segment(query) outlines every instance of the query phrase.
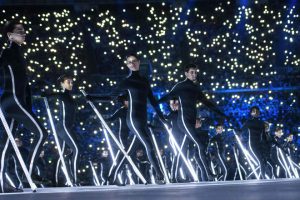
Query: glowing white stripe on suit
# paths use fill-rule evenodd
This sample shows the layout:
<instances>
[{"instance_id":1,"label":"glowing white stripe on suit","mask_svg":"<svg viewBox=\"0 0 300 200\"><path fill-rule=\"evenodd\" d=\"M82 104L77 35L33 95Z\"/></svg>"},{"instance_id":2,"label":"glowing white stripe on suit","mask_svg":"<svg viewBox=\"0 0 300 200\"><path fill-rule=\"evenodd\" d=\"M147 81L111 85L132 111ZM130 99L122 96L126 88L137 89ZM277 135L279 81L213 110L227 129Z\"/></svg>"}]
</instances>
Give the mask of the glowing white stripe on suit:
<instances>
[{"instance_id":1,"label":"glowing white stripe on suit","mask_svg":"<svg viewBox=\"0 0 300 200\"><path fill-rule=\"evenodd\" d=\"M278 170L276 172L278 178L279 176L280 170L280 166L278 166L276 170Z\"/></svg>"},{"instance_id":2,"label":"glowing white stripe on suit","mask_svg":"<svg viewBox=\"0 0 300 200\"><path fill-rule=\"evenodd\" d=\"M267 164L271 167L271 171L272 175L271 177L275 177L274 173L273 172L274 169L272 165L267 161Z\"/></svg>"},{"instance_id":3,"label":"glowing white stripe on suit","mask_svg":"<svg viewBox=\"0 0 300 200\"><path fill-rule=\"evenodd\" d=\"M177 177L179 165L180 155L177 155L176 158L175 175L175 179ZM184 138L181 144L181 148L180 146L181 152L182 150L184 145L187 137L185 133L185 135Z\"/></svg>"},{"instance_id":4,"label":"glowing white stripe on suit","mask_svg":"<svg viewBox=\"0 0 300 200\"><path fill-rule=\"evenodd\" d=\"M122 160L120 162L117 167L114 175L114 179L113 180L117 179L116 178L117 173L118 171L125 159L125 156L123 156ZM126 153L127 153L128 155L131 150L133 146L136 139L136 135L135 134L130 145Z\"/></svg>"},{"instance_id":5,"label":"glowing white stripe on suit","mask_svg":"<svg viewBox=\"0 0 300 200\"><path fill-rule=\"evenodd\" d=\"M254 163L256 163L255 160L256 160L258 164L255 165L258 166L260 169L260 174L261 172L261 165L260 161L254 152L252 148L251 141L251 134L250 129L248 129L249 139L248 141L250 150L255 159L252 159ZM264 176L265 175L261 176L264 177Z\"/></svg>"},{"instance_id":6,"label":"glowing white stripe on suit","mask_svg":"<svg viewBox=\"0 0 300 200\"><path fill-rule=\"evenodd\" d=\"M161 166L163 170L166 183L170 183L168 176L167 171L164 164L161 156L160 153L155 137L151 128L150 129L151 134L153 141L154 145L157 152L157 155L161 164Z\"/></svg>"},{"instance_id":7,"label":"glowing white stripe on suit","mask_svg":"<svg viewBox=\"0 0 300 200\"><path fill-rule=\"evenodd\" d=\"M213 174L216 174L215 169L215 167L212 161L210 163ZM217 177L213 179L216 181L218 181L217 178Z\"/></svg>"},{"instance_id":8,"label":"glowing white stripe on suit","mask_svg":"<svg viewBox=\"0 0 300 200\"><path fill-rule=\"evenodd\" d=\"M103 167L104 168L102 163L100 163L100 176L102 181L101 185L104 185L105 181L105 179L103 177L103 169L104 171Z\"/></svg>"},{"instance_id":9,"label":"glowing white stripe on suit","mask_svg":"<svg viewBox=\"0 0 300 200\"><path fill-rule=\"evenodd\" d=\"M74 173L73 171L74 174L73 174L75 182L74 185L77 181L77 164L78 152L79 154L78 148L75 142L72 137L68 131L66 126L65 123L65 106L63 101L60 102L62 102L63 110L63 126L65 130L65 131L73 144L75 147L75 157L73 165L73 169Z\"/></svg>"},{"instance_id":10,"label":"glowing white stripe on suit","mask_svg":"<svg viewBox=\"0 0 300 200\"><path fill-rule=\"evenodd\" d=\"M236 162L237 167L240 178L240 180L243 180L242 173L241 172L240 165L236 152L235 148L233 146L234 155Z\"/></svg>"},{"instance_id":11,"label":"glowing white stripe on suit","mask_svg":"<svg viewBox=\"0 0 300 200\"><path fill-rule=\"evenodd\" d=\"M100 186L100 183L97 175L93 165L91 161L89 161L93 174L96 184L96 186Z\"/></svg>"},{"instance_id":12,"label":"glowing white stripe on suit","mask_svg":"<svg viewBox=\"0 0 300 200\"><path fill-rule=\"evenodd\" d=\"M251 173L247 175L247 180L250 176L251 177L252 174L254 174L253 171ZM255 170L256 171L260 169L260 167L256 167ZM259 173L259 177L260 175L262 173Z\"/></svg>"},{"instance_id":13,"label":"glowing white stripe on suit","mask_svg":"<svg viewBox=\"0 0 300 200\"><path fill-rule=\"evenodd\" d=\"M22 189L23 187L22 181L21 181L19 173L17 169L17 164L15 156L12 156L14 162L15 172L16 175L19 182L18 188Z\"/></svg>"},{"instance_id":14,"label":"glowing white stripe on suit","mask_svg":"<svg viewBox=\"0 0 300 200\"><path fill-rule=\"evenodd\" d=\"M30 186L33 191L36 191L37 187L36 186L33 182L30 175L25 163L23 159L17 146L13 136L11 132L7 122L2 111L1 106L0 109L0 117L7 134L12 145L14 149L21 166Z\"/></svg>"},{"instance_id":15,"label":"glowing white stripe on suit","mask_svg":"<svg viewBox=\"0 0 300 200\"><path fill-rule=\"evenodd\" d=\"M180 150L180 148L173 135L172 134L171 130L169 130L167 125L164 124L165 128L166 128L167 132L172 140L179 153L183 160L189 171L193 177L194 181L197 182L199 181L197 175L195 171L188 161L187 160L183 153Z\"/></svg>"},{"instance_id":16,"label":"glowing white stripe on suit","mask_svg":"<svg viewBox=\"0 0 300 200\"><path fill-rule=\"evenodd\" d=\"M219 152L219 148L217 143L216 142L218 156L220 161L221 161L222 164L225 170L224 178L224 182L226 180L227 176L227 170L226 166L223 161L223 160L220 155Z\"/></svg>"},{"instance_id":17,"label":"glowing white stripe on suit","mask_svg":"<svg viewBox=\"0 0 300 200\"><path fill-rule=\"evenodd\" d=\"M181 98L179 96L179 100L181 108L181 120L187 133L188 133L190 137L197 146L198 150L199 157L204 167L206 175L207 175L208 178L209 176L209 175L208 171L205 166L204 162L201 156L201 152L200 147L199 145L190 132L185 123L185 121L183 115L184 110L183 112L183 110Z\"/></svg>"},{"instance_id":18,"label":"glowing white stripe on suit","mask_svg":"<svg viewBox=\"0 0 300 200\"><path fill-rule=\"evenodd\" d=\"M132 115L132 96L130 90L128 90L130 102L130 112L129 116L130 118L130 122L134 130L134 131L137 135L139 139L143 144L147 153L148 152L150 151L147 149L147 145L146 144L143 140L136 128L133 122Z\"/></svg>"},{"instance_id":19,"label":"glowing white stripe on suit","mask_svg":"<svg viewBox=\"0 0 300 200\"><path fill-rule=\"evenodd\" d=\"M233 131L233 132L238 143L241 149L249 164L252 170L252 171L255 175L257 179L259 179L259 175L258 175L254 166L250 159L251 157L249 153L244 147L239 138L234 130ZM252 159L254 160L253 157Z\"/></svg>"},{"instance_id":20,"label":"glowing white stripe on suit","mask_svg":"<svg viewBox=\"0 0 300 200\"><path fill-rule=\"evenodd\" d=\"M279 162L279 163L284 170L285 171L285 175L287 178L288 173L286 168L282 162L280 157L279 154L279 149L280 148L276 147L276 152L277 158Z\"/></svg>"},{"instance_id":21,"label":"glowing white stripe on suit","mask_svg":"<svg viewBox=\"0 0 300 200\"><path fill-rule=\"evenodd\" d=\"M57 163L56 170L55 179L56 177L56 184L58 184L58 175L60 164L61 159L59 158ZM63 157L64 155L65 145L65 141L63 141L62 152ZM63 168L64 167L61 167L62 171L64 171ZM70 187L72 185L71 183Z\"/></svg>"},{"instance_id":22,"label":"glowing white stripe on suit","mask_svg":"<svg viewBox=\"0 0 300 200\"><path fill-rule=\"evenodd\" d=\"M169 142L174 154L174 156L177 156L178 154L175 146L172 140L170 139L172 138L169 138ZM172 129L172 131L173 131L173 130Z\"/></svg>"},{"instance_id":23,"label":"glowing white stripe on suit","mask_svg":"<svg viewBox=\"0 0 300 200\"><path fill-rule=\"evenodd\" d=\"M251 160L252 160L255 165L260 167L260 165L259 161L257 157L254 153L252 149L251 140L250 128L249 130L248 128L248 137L249 135L248 144L251 152L253 156L254 155L255 158L254 159L248 151L247 152L248 156L250 159Z\"/></svg>"},{"instance_id":24,"label":"glowing white stripe on suit","mask_svg":"<svg viewBox=\"0 0 300 200\"><path fill-rule=\"evenodd\" d=\"M119 120L119 132L118 137L119 135L119 140L121 144L123 147L124 149L125 147L122 140L121 136L122 132L121 134L122 126L122 121L120 117Z\"/></svg>"},{"instance_id":25,"label":"glowing white stripe on suit","mask_svg":"<svg viewBox=\"0 0 300 200\"><path fill-rule=\"evenodd\" d=\"M114 159L113 158L113 162L111 166L109 171L109 175L107 176L110 176L114 167L117 164L116 161L118 159L120 152L120 150L118 150L116 155ZM122 141L120 137L121 133L121 129L122 123L121 119L119 117L119 124L120 122L119 127L119 140L122 147L123 148L125 148L123 143L122 142Z\"/></svg>"},{"instance_id":26,"label":"glowing white stripe on suit","mask_svg":"<svg viewBox=\"0 0 300 200\"><path fill-rule=\"evenodd\" d=\"M90 101L88 101L88 102L92 108L103 125L104 127L108 132L114 141L127 159L131 165L136 174L137 174L144 184L148 183L147 182L139 170L134 163L131 158L122 147L122 145L120 144L107 124L100 113L96 108L94 104ZM85 97L86 95L85 91L81 90L81 91Z\"/></svg>"},{"instance_id":27,"label":"glowing white stripe on suit","mask_svg":"<svg viewBox=\"0 0 300 200\"><path fill-rule=\"evenodd\" d=\"M7 173L5 173L6 178L12 187L16 188L16 187L11 179Z\"/></svg>"},{"instance_id":28,"label":"glowing white stripe on suit","mask_svg":"<svg viewBox=\"0 0 300 200\"><path fill-rule=\"evenodd\" d=\"M15 80L14 75L12 69L10 65L8 65L8 67L10 71L12 80L12 84L13 94L15 100L17 104L21 109L35 125L38 130L40 134L40 139L39 139L37 144L32 155L31 161L29 167L29 172L31 176L33 168L33 163L36 156L37 151L40 146L43 139L43 133L39 125L38 124L31 115L31 114L27 112L27 110L23 108L23 107L19 102L18 98L16 97L15 86Z\"/></svg>"},{"instance_id":29,"label":"glowing white stripe on suit","mask_svg":"<svg viewBox=\"0 0 300 200\"><path fill-rule=\"evenodd\" d=\"M297 167L299 170L300 168L300 166L293 161L292 162L296 168Z\"/></svg>"},{"instance_id":30,"label":"glowing white stripe on suit","mask_svg":"<svg viewBox=\"0 0 300 200\"><path fill-rule=\"evenodd\" d=\"M288 174L290 178L294 178L293 177L288 166L283 154L281 149L279 148L278 148L280 156L281 156L283 162L285 167L286 167Z\"/></svg>"},{"instance_id":31,"label":"glowing white stripe on suit","mask_svg":"<svg viewBox=\"0 0 300 200\"><path fill-rule=\"evenodd\" d=\"M116 156L115 157L115 161L114 159L110 168L108 176L110 176L114 167L117 165L116 161L120 155L120 150L118 150Z\"/></svg>"},{"instance_id":32,"label":"glowing white stripe on suit","mask_svg":"<svg viewBox=\"0 0 300 200\"><path fill-rule=\"evenodd\" d=\"M135 185L135 183L132 177L132 174L130 170L128 169L126 174L127 174L128 179L129 177L130 185Z\"/></svg>"},{"instance_id":33,"label":"glowing white stripe on suit","mask_svg":"<svg viewBox=\"0 0 300 200\"><path fill-rule=\"evenodd\" d=\"M291 168L293 172L295 177L298 178L299 178L299 176L298 172L295 168L290 156L287 155L287 158L289 162Z\"/></svg>"},{"instance_id":34,"label":"glowing white stripe on suit","mask_svg":"<svg viewBox=\"0 0 300 200\"><path fill-rule=\"evenodd\" d=\"M62 163L63 172L66 178L68 186L72 186L72 181L71 183L70 177L68 173L63 154L63 150L61 149L58 137L53 120L49 105L47 98L44 98L44 101L46 108L49 119L53 134L59 155L59 158ZM59 164L59 161L58 162Z\"/></svg>"},{"instance_id":35,"label":"glowing white stripe on suit","mask_svg":"<svg viewBox=\"0 0 300 200\"><path fill-rule=\"evenodd\" d=\"M1 162L0 177L1 190L4 194L4 178L3 174L4 176L5 157L6 152L9 145L9 138L7 138L7 142L6 140L5 146L2 153L1 158ZM14 119L12 119L10 127L10 131L12 131L14 123Z\"/></svg>"},{"instance_id":36,"label":"glowing white stripe on suit","mask_svg":"<svg viewBox=\"0 0 300 200\"><path fill-rule=\"evenodd\" d=\"M107 132L105 128L103 128L103 130L108 146L108 148L110 152L111 157L113 161L116 159L114 153L109 139L108 136Z\"/></svg>"}]
</instances>

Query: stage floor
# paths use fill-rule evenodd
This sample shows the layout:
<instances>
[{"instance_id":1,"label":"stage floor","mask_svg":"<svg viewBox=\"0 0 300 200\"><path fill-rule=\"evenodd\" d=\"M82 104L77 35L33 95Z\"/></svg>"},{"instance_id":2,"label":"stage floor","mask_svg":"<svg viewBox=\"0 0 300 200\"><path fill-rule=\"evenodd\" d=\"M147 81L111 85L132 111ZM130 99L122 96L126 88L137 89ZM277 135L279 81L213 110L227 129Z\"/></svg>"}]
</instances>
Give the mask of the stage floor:
<instances>
[{"instance_id":1,"label":"stage floor","mask_svg":"<svg viewBox=\"0 0 300 200\"><path fill-rule=\"evenodd\" d=\"M214 200L218 199L227 200L284 200L300 200L300 179L280 179L275 180L262 180L258 181L254 180L248 181L236 181L218 182L196 183L177 184L157 185L138 185L121 187L115 186L87 187L61 188L49 188L39 189L35 194L26 189L25 192L16 194L0 194L0 200L68 200L99 200L103 199L108 200L156 200L160 199L169 200L181 199L192 200Z\"/></svg>"}]
</instances>

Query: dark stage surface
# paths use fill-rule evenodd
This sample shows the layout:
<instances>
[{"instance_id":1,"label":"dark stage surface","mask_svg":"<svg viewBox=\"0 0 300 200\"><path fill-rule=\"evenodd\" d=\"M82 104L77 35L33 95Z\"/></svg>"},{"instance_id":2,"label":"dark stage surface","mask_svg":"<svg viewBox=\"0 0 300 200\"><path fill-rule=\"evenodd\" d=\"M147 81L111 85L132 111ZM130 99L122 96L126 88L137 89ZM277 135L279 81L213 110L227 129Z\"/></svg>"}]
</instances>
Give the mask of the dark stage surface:
<instances>
[{"instance_id":1,"label":"dark stage surface","mask_svg":"<svg viewBox=\"0 0 300 200\"><path fill-rule=\"evenodd\" d=\"M23 193L15 194L0 194L0 200L63 200L101 200L99 199L114 200L118 199L127 200L139 199L142 200L155 200L159 199L170 200L181 199L196 200L213 200L217 199L228 200L279 200L287 200L291 199L298 200L300 199L300 179L284 179L280 180L249 181L214 182L204 183L173 184L163 185L140 185L120 187L116 186L89 187L59 188L54 188L40 189L35 194L27 190Z\"/></svg>"}]
</instances>

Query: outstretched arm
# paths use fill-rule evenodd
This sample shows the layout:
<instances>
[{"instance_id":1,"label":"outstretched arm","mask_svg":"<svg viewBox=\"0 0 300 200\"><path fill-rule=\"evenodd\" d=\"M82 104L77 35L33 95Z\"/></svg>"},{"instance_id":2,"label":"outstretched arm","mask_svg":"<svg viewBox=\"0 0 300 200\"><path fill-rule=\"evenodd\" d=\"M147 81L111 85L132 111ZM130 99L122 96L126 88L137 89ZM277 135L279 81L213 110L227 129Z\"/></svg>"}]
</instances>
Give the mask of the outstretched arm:
<instances>
[{"instance_id":1,"label":"outstretched arm","mask_svg":"<svg viewBox=\"0 0 300 200\"><path fill-rule=\"evenodd\" d=\"M203 104L216 113L222 116L223 117L227 117L217 106L215 103L207 99L206 97L200 89L199 87L198 94L198 100L202 102Z\"/></svg>"},{"instance_id":2,"label":"outstretched arm","mask_svg":"<svg viewBox=\"0 0 300 200\"><path fill-rule=\"evenodd\" d=\"M62 95L62 92L48 92L42 91L41 93L41 97L54 98L59 98L60 95Z\"/></svg>"},{"instance_id":3,"label":"outstretched arm","mask_svg":"<svg viewBox=\"0 0 300 200\"><path fill-rule=\"evenodd\" d=\"M113 90L110 94L102 96L96 95L86 95L86 99L89 101L111 101L116 99L119 95L123 93L125 89L125 85L124 81L120 83L118 87Z\"/></svg>"},{"instance_id":4,"label":"outstretched arm","mask_svg":"<svg viewBox=\"0 0 300 200\"><path fill-rule=\"evenodd\" d=\"M157 101L158 103L159 104L166 101L171 99L172 98L177 96L178 94L177 95L178 91L178 88L177 83L171 90L171 91Z\"/></svg>"},{"instance_id":5,"label":"outstretched arm","mask_svg":"<svg viewBox=\"0 0 300 200\"><path fill-rule=\"evenodd\" d=\"M107 118L105 118L105 121L112 122L116 120L120 117L121 117L122 109L123 108L121 108L117 110L114 114Z\"/></svg>"}]
</instances>

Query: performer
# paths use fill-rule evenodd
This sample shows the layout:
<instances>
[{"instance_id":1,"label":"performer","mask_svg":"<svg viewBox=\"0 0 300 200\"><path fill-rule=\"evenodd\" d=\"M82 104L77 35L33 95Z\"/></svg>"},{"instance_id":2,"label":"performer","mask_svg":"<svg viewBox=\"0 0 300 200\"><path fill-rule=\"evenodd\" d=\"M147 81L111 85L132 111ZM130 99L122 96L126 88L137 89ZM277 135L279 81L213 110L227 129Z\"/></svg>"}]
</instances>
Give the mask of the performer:
<instances>
[{"instance_id":1,"label":"performer","mask_svg":"<svg viewBox=\"0 0 300 200\"><path fill-rule=\"evenodd\" d=\"M26 73L26 69L27 65L23 56L21 45L25 42L25 37L26 35L25 30L22 24L17 22L11 21L6 24L3 35L9 39L9 47L2 52L0 60L0 68L2 68L4 72L3 76L4 78L4 91L1 97L1 107L8 122L12 129L12 133L15 134L15 129L18 124L23 124L25 128L34 133L35 137L29 155L30 159L29 166L29 172L33 177L37 176L35 171L34 171L36 163L42 149L42 147L47 137L47 133L43 126L42 127L35 115L32 112L30 88ZM1 166L0 175L1 179L5 173L8 156L12 148L6 133L4 133L0 148L1 156ZM1 192L9 192L15 190L3 189L3 184L2 187Z\"/></svg>"},{"instance_id":2,"label":"performer","mask_svg":"<svg viewBox=\"0 0 300 200\"><path fill-rule=\"evenodd\" d=\"M169 99L174 97L178 97L180 105L178 119L178 125L181 131L191 140L196 144L198 151L197 155L195 157L196 160L200 165L202 171L205 172L205 179L212 180L214 176L209 167L208 161L205 155L205 151L204 146L201 142L196 136L195 126L197 110L196 109L196 105L197 101L200 101L215 112L219 114L224 117L226 117L217 107L215 104L208 100L203 93L200 88L196 83L197 73L197 66L193 64L190 64L185 67L185 73L186 79L176 84L168 94L160 99L159 102L163 102Z\"/></svg>"},{"instance_id":3,"label":"performer","mask_svg":"<svg viewBox=\"0 0 300 200\"><path fill-rule=\"evenodd\" d=\"M100 156L99 157L98 163L99 167L98 166L97 172L100 182L101 185L105 185L106 181L107 183L109 173L112 160L110 158L109 153L110 152L106 149L102 151Z\"/></svg>"},{"instance_id":4,"label":"performer","mask_svg":"<svg viewBox=\"0 0 300 200\"><path fill-rule=\"evenodd\" d=\"M209 158L208 152L209 138L209 131L203 128L203 124L201 118L197 116L195 126L196 137L200 142L203 146L205 156L208 158ZM191 158L195 158L195 155L197 155L197 148L193 141L190 141L189 144L189 155ZM201 163L198 163L196 159L195 165L196 163L197 169L200 169L201 180L204 181L206 180L205 170L204 172L201 167Z\"/></svg>"},{"instance_id":5,"label":"performer","mask_svg":"<svg viewBox=\"0 0 300 200\"><path fill-rule=\"evenodd\" d=\"M179 106L179 102L178 98L174 98L170 100L170 104L171 112L168 114L167 119L171 122L172 126L172 133L175 138L179 141L181 141L180 145L182 146L182 151L186 156L187 154L187 147L188 142L186 140L183 145L183 142L185 134L182 133L179 128L177 124L178 112ZM183 177L180 176L180 169L183 169L181 170L186 171L187 169L183 163L179 154L179 152L175 157L174 155L172 160L171 175L171 180L173 183L178 182L183 182L185 181ZM171 144L171 139L170 142Z\"/></svg>"},{"instance_id":6,"label":"performer","mask_svg":"<svg viewBox=\"0 0 300 200\"><path fill-rule=\"evenodd\" d=\"M247 136L248 136L248 147L250 151L253 155L254 153L254 158L259 162L261 173L262 178L265 178L266 171L267 165L267 158L268 146L267 135L265 131L265 125L263 121L259 119L260 114L260 110L257 106L253 106L250 110L250 114L251 116L242 127L242 133Z\"/></svg>"},{"instance_id":7,"label":"performer","mask_svg":"<svg viewBox=\"0 0 300 200\"><path fill-rule=\"evenodd\" d=\"M272 138L271 156L272 162L273 162L276 169L274 174L276 178L284 178L288 177L287 174L287 172L284 165L281 161L279 153L279 149L284 150L284 146L285 142L283 137L284 133L282 128L278 126L275 128L275 132Z\"/></svg>"},{"instance_id":8,"label":"performer","mask_svg":"<svg viewBox=\"0 0 300 200\"><path fill-rule=\"evenodd\" d=\"M18 161L17 163L17 157L15 153L16 152L13 152L10 159L7 167L8 171L5 173L8 173L13 182L13 183L17 183L18 187L16 188L24 188L22 181L22 179L24 174L20 165ZM28 162L29 158L28 159L29 153L28 149L24 147L23 142L20 138L16 137L15 136L15 141L18 148L25 163Z\"/></svg>"},{"instance_id":9,"label":"performer","mask_svg":"<svg viewBox=\"0 0 300 200\"><path fill-rule=\"evenodd\" d=\"M124 149L127 151L131 145L133 139L130 135L130 130L126 123L126 118L128 110L128 95L122 95L118 97L118 101L122 104L122 107L115 112L111 117L105 119L105 121L110 122L117 120L119 120L119 129L118 134L119 140ZM117 177L118 172L124 169L127 162L125 161L123 156L122 155L118 155L116 162L117 163L113 168L111 175L109 178L110 184L116 184L120 186L126 185L123 181L122 184Z\"/></svg>"},{"instance_id":10,"label":"performer","mask_svg":"<svg viewBox=\"0 0 300 200\"><path fill-rule=\"evenodd\" d=\"M74 131L75 122L76 110L77 105L72 96L73 84L73 80L71 76L64 74L57 79L62 89L62 92L56 93L43 93L42 96L47 97L52 97L56 98L59 102L59 119L56 124L56 129L59 139L61 140L60 143L62 150L63 155L66 149L65 146L66 144L72 151L65 157L68 173L72 177L72 181L74 185L78 184L77 175L78 163L78 159L80 147L78 139L78 135ZM70 159L71 163L69 167L69 162L66 161ZM60 159L57 164L60 165ZM56 168L59 169L59 167Z\"/></svg>"},{"instance_id":11,"label":"performer","mask_svg":"<svg viewBox=\"0 0 300 200\"><path fill-rule=\"evenodd\" d=\"M270 123L268 122L264 122L265 127L266 139L267 143L265 145L265 151L266 161L268 165L268 168L266 170L266 176L269 178L275 177L276 172L276 168L275 163L274 163L272 158L271 158L272 140L271 130Z\"/></svg>"},{"instance_id":12,"label":"performer","mask_svg":"<svg viewBox=\"0 0 300 200\"><path fill-rule=\"evenodd\" d=\"M296 144L295 144L297 140L296 141L295 137L293 133L290 133L285 139L285 143L283 144L283 148L285 153L293 158L295 154Z\"/></svg>"},{"instance_id":13,"label":"performer","mask_svg":"<svg viewBox=\"0 0 300 200\"><path fill-rule=\"evenodd\" d=\"M224 139L225 135L224 127L222 124L217 124L213 130L210 134L211 138L210 139L210 146L213 147L211 153L211 157L212 159L217 165L219 173L218 172L219 178L223 177L221 178L225 181L227 177L227 169L225 157L225 143Z\"/></svg>"},{"instance_id":14,"label":"performer","mask_svg":"<svg viewBox=\"0 0 300 200\"><path fill-rule=\"evenodd\" d=\"M133 132L141 142L145 148L147 156L156 173L156 182L159 184L163 184L164 177L157 158L155 154L155 148L152 140L151 139L151 134L147 125L147 99L149 99L150 103L154 108L162 121L165 123L167 123L160 110L157 102L153 95L149 82L143 77L139 73L140 61L136 55L130 54L126 59L127 66L130 70L130 75L124 80L120 83L118 87L110 96L102 97L97 98L100 100L111 100L120 94L128 91L129 102L129 106L126 119L127 124L131 132ZM87 99L92 98L88 94ZM135 152L135 149L130 150Z\"/></svg>"}]
</instances>

